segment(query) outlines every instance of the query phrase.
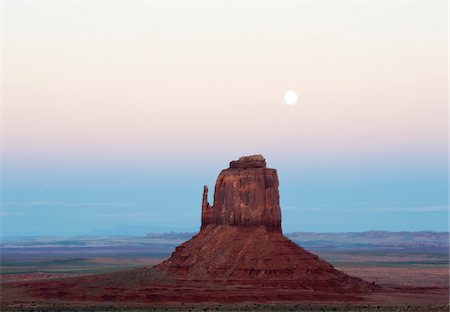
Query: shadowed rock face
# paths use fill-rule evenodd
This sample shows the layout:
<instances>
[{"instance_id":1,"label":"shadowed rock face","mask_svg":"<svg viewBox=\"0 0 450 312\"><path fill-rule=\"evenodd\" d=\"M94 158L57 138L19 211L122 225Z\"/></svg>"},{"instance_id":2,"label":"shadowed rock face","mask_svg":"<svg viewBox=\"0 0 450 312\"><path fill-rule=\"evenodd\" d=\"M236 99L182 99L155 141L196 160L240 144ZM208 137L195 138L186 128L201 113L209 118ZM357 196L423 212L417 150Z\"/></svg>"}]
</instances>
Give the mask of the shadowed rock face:
<instances>
[{"instance_id":1,"label":"shadowed rock face","mask_svg":"<svg viewBox=\"0 0 450 312\"><path fill-rule=\"evenodd\" d=\"M208 192L208 187L204 187L202 210L202 229L210 224L221 225L246 226L266 226L268 230L281 232L281 213L279 204L278 179L277 173L275 169L266 168L266 162L262 155L242 157L239 160L230 162L230 168L223 170L220 174L215 185L214 202L213 207L207 202Z\"/></svg>"}]
</instances>

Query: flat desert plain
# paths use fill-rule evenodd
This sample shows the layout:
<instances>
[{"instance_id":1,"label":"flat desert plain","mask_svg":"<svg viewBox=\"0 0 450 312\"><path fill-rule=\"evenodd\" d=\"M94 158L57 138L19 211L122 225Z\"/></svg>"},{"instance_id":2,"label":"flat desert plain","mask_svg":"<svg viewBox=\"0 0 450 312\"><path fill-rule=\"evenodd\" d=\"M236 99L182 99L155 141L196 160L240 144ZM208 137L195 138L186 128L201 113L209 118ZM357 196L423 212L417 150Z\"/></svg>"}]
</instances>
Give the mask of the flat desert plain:
<instances>
[{"instance_id":1,"label":"flat desert plain","mask_svg":"<svg viewBox=\"0 0 450 312\"><path fill-rule=\"evenodd\" d=\"M348 241L341 237L334 237L333 241L320 236L315 240L313 236L299 233L287 234L289 238L332 264L338 269L346 273L383 286L387 290L375 294L365 302L346 303L296 302L285 303L279 302L260 304L256 302L216 303L199 303L175 302L164 304L121 302L69 302L31 297L25 297L16 286L37 281L42 282L76 276L80 277L103 273L108 274L115 272L126 278L128 270L148 268L169 257L174 248L185 240L190 238L191 233L174 234L168 235L149 235L145 237L81 237L67 238L45 237L14 238L3 240L1 248L1 311L8 311L448 311L449 262L448 241L441 239L438 243L435 237L419 244L411 244L412 238L407 238L408 244L390 240L388 244L361 239Z\"/></svg>"}]
</instances>

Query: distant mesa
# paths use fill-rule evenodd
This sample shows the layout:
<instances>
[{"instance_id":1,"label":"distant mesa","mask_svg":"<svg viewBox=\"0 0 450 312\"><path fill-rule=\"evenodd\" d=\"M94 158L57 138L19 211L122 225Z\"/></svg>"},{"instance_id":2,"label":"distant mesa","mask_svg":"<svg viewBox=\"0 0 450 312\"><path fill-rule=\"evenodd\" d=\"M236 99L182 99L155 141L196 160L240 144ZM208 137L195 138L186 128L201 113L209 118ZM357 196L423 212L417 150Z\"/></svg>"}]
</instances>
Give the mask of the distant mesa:
<instances>
[{"instance_id":1,"label":"distant mesa","mask_svg":"<svg viewBox=\"0 0 450 312\"><path fill-rule=\"evenodd\" d=\"M333 293L361 293L370 292L375 286L358 278L353 277L335 269L332 265L300 247L283 235L281 228L281 212L279 203L278 178L277 171L266 167L266 161L262 155L242 156L239 160L230 162L230 167L221 171L215 185L213 206L208 203L208 187L204 187L202 204L201 231L190 240L177 247L170 258L155 267L159 271L164 272L180 281L227 281L227 283L250 284L257 288L262 285L291 289Z\"/></svg>"}]
</instances>

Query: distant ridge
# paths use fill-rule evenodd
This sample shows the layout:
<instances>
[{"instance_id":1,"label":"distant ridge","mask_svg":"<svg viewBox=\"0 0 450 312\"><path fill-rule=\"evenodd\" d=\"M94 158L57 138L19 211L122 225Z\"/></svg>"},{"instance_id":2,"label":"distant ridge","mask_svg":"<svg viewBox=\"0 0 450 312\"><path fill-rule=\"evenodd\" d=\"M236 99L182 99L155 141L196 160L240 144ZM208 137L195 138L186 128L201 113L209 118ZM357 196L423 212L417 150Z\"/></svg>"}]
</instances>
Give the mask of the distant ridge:
<instances>
[{"instance_id":1,"label":"distant ridge","mask_svg":"<svg viewBox=\"0 0 450 312\"><path fill-rule=\"evenodd\" d=\"M386 231L366 231L364 232L323 233L319 232L296 232L284 233L288 238L307 247L324 247L333 248L358 247L356 246L371 248L441 248L445 249L450 247L450 232L424 231L415 232L411 231L402 231L398 232ZM172 232L163 233L148 233L145 238L154 239L164 239L184 241L189 239L197 233L191 232Z\"/></svg>"},{"instance_id":2,"label":"distant ridge","mask_svg":"<svg viewBox=\"0 0 450 312\"><path fill-rule=\"evenodd\" d=\"M145 236L146 238L153 239L171 239L171 240L175 239L179 239L184 240L192 238L196 233L192 232L178 232L170 231L172 232L158 233L150 233Z\"/></svg>"},{"instance_id":3,"label":"distant ridge","mask_svg":"<svg viewBox=\"0 0 450 312\"><path fill-rule=\"evenodd\" d=\"M302 232L294 232L286 234L289 238L306 246L316 245L315 246L325 245L338 247L349 246L358 246L372 248L439 248L448 249L450 236L449 232L420 231L418 232L403 231L399 232L381 231L367 231L365 232L326 233Z\"/></svg>"}]
</instances>

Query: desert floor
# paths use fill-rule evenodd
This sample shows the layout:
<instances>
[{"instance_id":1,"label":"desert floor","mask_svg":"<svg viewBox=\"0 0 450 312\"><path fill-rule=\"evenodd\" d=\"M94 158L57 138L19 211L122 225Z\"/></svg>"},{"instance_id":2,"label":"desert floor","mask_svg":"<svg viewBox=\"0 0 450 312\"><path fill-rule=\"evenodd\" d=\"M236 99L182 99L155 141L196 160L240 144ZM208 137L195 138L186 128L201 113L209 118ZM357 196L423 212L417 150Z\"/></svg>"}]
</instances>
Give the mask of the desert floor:
<instances>
[{"instance_id":1,"label":"desert floor","mask_svg":"<svg viewBox=\"0 0 450 312\"><path fill-rule=\"evenodd\" d=\"M337 268L349 274L392 289L403 288L425 288L431 290L429 293L407 292L403 295L391 295L387 292L376 294L367 302L350 304L332 303L265 304L243 303L235 305L225 304L169 304L163 305L116 303L59 302L16 296L7 287L13 283L23 283L56 279L75 276L84 276L93 274L114 272L134 268L150 267L170 255L171 250L180 242L172 241L164 241L146 245L122 244L118 247L113 244L89 247L77 247L76 244L65 246L40 242L36 243L2 246L1 273L1 311L449 311L448 299L449 275L449 252L444 249L434 249L332 248L323 247L309 248L309 250L330 262Z\"/></svg>"}]
</instances>

